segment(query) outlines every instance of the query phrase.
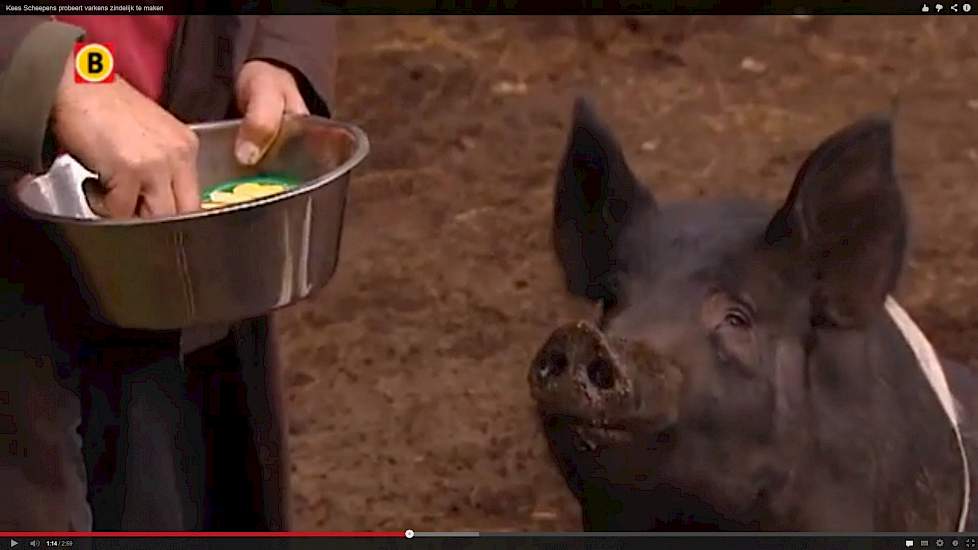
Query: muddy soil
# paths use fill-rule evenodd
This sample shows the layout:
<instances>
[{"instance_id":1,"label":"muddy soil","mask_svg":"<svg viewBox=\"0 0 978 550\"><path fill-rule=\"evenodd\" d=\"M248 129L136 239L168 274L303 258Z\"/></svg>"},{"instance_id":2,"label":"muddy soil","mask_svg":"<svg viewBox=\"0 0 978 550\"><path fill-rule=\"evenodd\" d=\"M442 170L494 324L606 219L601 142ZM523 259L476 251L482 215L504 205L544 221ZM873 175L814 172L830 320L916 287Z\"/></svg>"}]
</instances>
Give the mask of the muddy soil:
<instances>
[{"instance_id":1,"label":"muddy soil","mask_svg":"<svg viewBox=\"0 0 978 550\"><path fill-rule=\"evenodd\" d=\"M372 154L353 179L339 271L326 291L278 315L287 357L296 529L552 530L579 529L579 512L550 463L533 416L525 379L529 359L552 328L588 310L565 295L550 247L549 228L554 172L564 144L572 99L588 93L618 134L635 171L663 200L710 195L745 195L774 201L783 198L804 155L824 137L861 114L898 108L898 165L914 217L913 247L899 297L941 350L951 357L978 365L978 45L969 18L926 18L691 18L365 17L344 20L337 117L360 125L371 135Z\"/></svg>"}]
</instances>

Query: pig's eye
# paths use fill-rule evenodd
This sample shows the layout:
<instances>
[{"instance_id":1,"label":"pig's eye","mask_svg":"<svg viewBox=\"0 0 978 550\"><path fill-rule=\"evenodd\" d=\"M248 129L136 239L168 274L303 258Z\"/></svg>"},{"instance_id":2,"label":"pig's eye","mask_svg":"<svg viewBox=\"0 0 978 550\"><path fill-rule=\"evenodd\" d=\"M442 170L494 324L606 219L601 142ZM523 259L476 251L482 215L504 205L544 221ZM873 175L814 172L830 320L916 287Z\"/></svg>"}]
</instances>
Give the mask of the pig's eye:
<instances>
[{"instance_id":1,"label":"pig's eye","mask_svg":"<svg viewBox=\"0 0 978 550\"><path fill-rule=\"evenodd\" d=\"M752 323L749 315L743 311L734 309L727 312L724 319L724 323L729 326L742 329L750 328Z\"/></svg>"}]
</instances>

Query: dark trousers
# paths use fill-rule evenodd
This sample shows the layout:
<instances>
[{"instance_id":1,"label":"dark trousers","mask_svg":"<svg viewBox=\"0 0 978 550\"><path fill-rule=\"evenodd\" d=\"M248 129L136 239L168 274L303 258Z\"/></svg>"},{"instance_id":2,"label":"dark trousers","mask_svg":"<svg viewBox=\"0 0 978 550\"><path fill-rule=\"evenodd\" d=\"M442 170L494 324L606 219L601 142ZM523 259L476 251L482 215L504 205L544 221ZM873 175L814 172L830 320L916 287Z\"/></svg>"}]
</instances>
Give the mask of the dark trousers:
<instances>
[{"instance_id":1,"label":"dark trousers","mask_svg":"<svg viewBox=\"0 0 978 550\"><path fill-rule=\"evenodd\" d=\"M25 219L0 199L0 530L288 530L287 467L278 355L270 316L236 323L225 340L181 357L179 333L150 333L106 327L88 318L84 284L65 259L70 255L39 224Z\"/></svg>"},{"instance_id":2,"label":"dark trousers","mask_svg":"<svg viewBox=\"0 0 978 550\"><path fill-rule=\"evenodd\" d=\"M20 501L0 501L0 530L287 530L287 474L277 352L268 316L237 323L226 339L181 358L179 354L179 333L151 334L106 330L86 331L65 362L50 361L42 351L7 351L8 361L0 367L0 486L7 486Z\"/></svg>"}]
</instances>

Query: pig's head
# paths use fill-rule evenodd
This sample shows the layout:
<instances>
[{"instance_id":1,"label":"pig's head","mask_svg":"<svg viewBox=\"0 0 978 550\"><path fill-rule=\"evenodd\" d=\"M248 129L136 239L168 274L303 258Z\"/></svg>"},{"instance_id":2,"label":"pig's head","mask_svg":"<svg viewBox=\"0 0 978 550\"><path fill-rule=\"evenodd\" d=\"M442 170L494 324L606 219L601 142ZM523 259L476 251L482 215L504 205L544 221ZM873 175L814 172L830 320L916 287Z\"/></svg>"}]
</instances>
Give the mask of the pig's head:
<instances>
[{"instance_id":1,"label":"pig's head","mask_svg":"<svg viewBox=\"0 0 978 550\"><path fill-rule=\"evenodd\" d=\"M811 355L823 330L857 335L881 315L885 298L898 279L907 241L905 209L893 171L891 125L885 118L867 118L826 139L805 161L784 204L779 209L747 201L698 201L662 206L637 182L612 134L585 102L579 99L557 183L554 214L554 244L570 292L596 303L597 319L559 328L544 344L531 365L529 380L556 462L584 508L585 526L592 529L756 529L776 523L791 528L792 519L770 515L792 513L790 506L782 506L786 492L803 487L810 460L830 446L859 443L824 439L852 437L841 429L832 437L819 423L846 424L834 403L849 400L846 376L858 376L829 361L815 373ZM856 402L844 412L852 418L869 413Z\"/></svg>"}]
</instances>

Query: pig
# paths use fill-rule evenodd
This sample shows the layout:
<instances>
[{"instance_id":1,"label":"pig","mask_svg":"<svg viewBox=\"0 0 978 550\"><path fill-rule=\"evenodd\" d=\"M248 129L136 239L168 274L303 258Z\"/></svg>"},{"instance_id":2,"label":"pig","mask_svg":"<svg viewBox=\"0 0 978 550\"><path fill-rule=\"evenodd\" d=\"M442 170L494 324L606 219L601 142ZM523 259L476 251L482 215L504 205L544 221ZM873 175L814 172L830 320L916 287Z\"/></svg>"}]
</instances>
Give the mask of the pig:
<instances>
[{"instance_id":1,"label":"pig","mask_svg":"<svg viewBox=\"0 0 978 550\"><path fill-rule=\"evenodd\" d=\"M908 336L916 327L892 298L908 249L908 211L895 174L891 116L870 115L826 138L804 161L781 207L745 199L706 199L660 205L630 169L618 141L587 99L578 99L556 184L553 223L554 250L570 293L594 304L595 317L557 328L531 361L528 383L553 460L580 506L585 531L724 531L883 532L976 530L978 510L970 487L978 485L978 447L974 424L978 413L978 377L964 365L937 358L922 335Z\"/></svg>"}]
</instances>

